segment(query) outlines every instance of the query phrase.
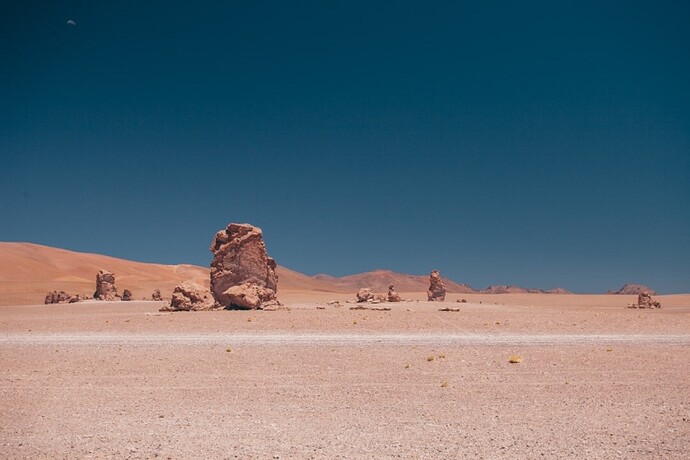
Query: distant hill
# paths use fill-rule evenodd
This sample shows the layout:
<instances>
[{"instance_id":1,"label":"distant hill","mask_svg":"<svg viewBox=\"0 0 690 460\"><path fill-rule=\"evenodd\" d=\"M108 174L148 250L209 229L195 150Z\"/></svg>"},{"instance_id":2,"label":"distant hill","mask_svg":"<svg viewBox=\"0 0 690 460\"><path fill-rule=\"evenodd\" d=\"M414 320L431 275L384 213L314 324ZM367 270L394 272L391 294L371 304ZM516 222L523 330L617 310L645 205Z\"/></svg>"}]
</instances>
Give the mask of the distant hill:
<instances>
[{"instance_id":1,"label":"distant hill","mask_svg":"<svg viewBox=\"0 0 690 460\"><path fill-rule=\"evenodd\" d=\"M316 275L312 278L331 285L340 291L347 292L355 292L359 289L365 287L369 287L376 292L387 292L389 285L393 284L396 290L402 292L426 292L429 287L429 275L412 275L399 273L388 270L376 270L368 272L340 277L335 277L328 275ZM455 282L446 278L443 278L447 291L451 293L476 293L477 291L467 285Z\"/></svg>"},{"instance_id":2,"label":"distant hill","mask_svg":"<svg viewBox=\"0 0 690 460\"><path fill-rule=\"evenodd\" d=\"M648 292L653 295L655 295L658 293L646 285L638 284L633 284L629 283L624 285L623 287L616 291L612 290L607 291L607 294L628 295L638 295L643 292Z\"/></svg>"},{"instance_id":3,"label":"distant hill","mask_svg":"<svg viewBox=\"0 0 690 460\"><path fill-rule=\"evenodd\" d=\"M498 294L521 293L529 293L552 294L572 294L572 292L562 288L555 288L547 290L542 289L528 288L524 288L519 286L509 285L497 285L493 286L490 286L478 292L486 294Z\"/></svg>"}]
</instances>

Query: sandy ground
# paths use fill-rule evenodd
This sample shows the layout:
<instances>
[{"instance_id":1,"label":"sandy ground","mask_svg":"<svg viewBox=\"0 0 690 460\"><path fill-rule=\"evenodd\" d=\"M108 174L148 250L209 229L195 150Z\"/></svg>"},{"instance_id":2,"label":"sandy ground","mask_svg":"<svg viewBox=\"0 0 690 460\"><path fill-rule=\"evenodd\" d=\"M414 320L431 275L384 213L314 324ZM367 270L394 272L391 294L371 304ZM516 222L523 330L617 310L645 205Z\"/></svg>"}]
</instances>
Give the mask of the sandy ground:
<instances>
[{"instance_id":1,"label":"sandy ground","mask_svg":"<svg viewBox=\"0 0 690 460\"><path fill-rule=\"evenodd\" d=\"M157 302L98 302L50 306L0 306L0 458L582 458L686 458L690 449L690 295L658 296L664 306L660 311L623 309L632 296L462 295L469 303L444 302L443 306L461 306L461 312L438 312L439 304L417 301L389 304L391 311L348 310L347 295L285 292L281 297L291 310L182 313L159 313ZM523 363L509 364L508 357L519 354ZM341 307L326 304L331 300L341 300Z\"/></svg>"}]
</instances>

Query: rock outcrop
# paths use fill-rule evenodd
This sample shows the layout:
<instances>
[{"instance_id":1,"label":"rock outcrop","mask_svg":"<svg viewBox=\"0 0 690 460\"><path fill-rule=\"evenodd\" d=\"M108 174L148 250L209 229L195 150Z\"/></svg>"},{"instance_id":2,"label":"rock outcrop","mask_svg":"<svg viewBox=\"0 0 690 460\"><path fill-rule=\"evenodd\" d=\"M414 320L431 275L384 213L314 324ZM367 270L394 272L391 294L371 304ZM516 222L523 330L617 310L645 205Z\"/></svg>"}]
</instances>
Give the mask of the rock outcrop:
<instances>
[{"instance_id":1,"label":"rock outcrop","mask_svg":"<svg viewBox=\"0 0 690 460\"><path fill-rule=\"evenodd\" d=\"M163 300L159 289L155 289L152 294L151 296L151 300L155 301L159 301Z\"/></svg>"},{"instance_id":2,"label":"rock outcrop","mask_svg":"<svg viewBox=\"0 0 690 460\"><path fill-rule=\"evenodd\" d=\"M366 302L374 299L374 295L371 289L372 288L360 288L356 295L358 304L359 303Z\"/></svg>"},{"instance_id":3,"label":"rock outcrop","mask_svg":"<svg viewBox=\"0 0 690 460\"><path fill-rule=\"evenodd\" d=\"M111 301L119 298L115 284L115 276L114 274L104 270L100 270L97 274L96 279L96 290L94 294L94 299Z\"/></svg>"},{"instance_id":4,"label":"rock outcrop","mask_svg":"<svg viewBox=\"0 0 690 460\"><path fill-rule=\"evenodd\" d=\"M446 291L445 286L438 270L433 270L430 274L430 286L427 292L428 297L428 301L444 301L445 299Z\"/></svg>"},{"instance_id":5,"label":"rock outcrop","mask_svg":"<svg viewBox=\"0 0 690 460\"><path fill-rule=\"evenodd\" d=\"M130 290L126 289L124 289L121 301L131 301L132 299L132 294Z\"/></svg>"},{"instance_id":6,"label":"rock outcrop","mask_svg":"<svg viewBox=\"0 0 690 460\"><path fill-rule=\"evenodd\" d=\"M191 281L184 281L176 286L173 291L171 300L163 305L159 311L206 311L216 308L215 303L210 291L203 287Z\"/></svg>"},{"instance_id":7,"label":"rock outcrop","mask_svg":"<svg viewBox=\"0 0 690 460\"><path fill-rule=\"evenodd\" d=\"M660 302L654 301L650 292L645 291L638 294L637 304L630 305L630 308L661 308Z\"/></svg>"},{"instance_id":8,"label":"rock outcrop","mask_svg":"<svg viewBox=\"0 0 690 460\"><path fill-rule=\"evenodd\" d=\"M211 293L218 307L227 308L258 309L279 304L276 298L277 287L276 262L268 256L263 238L261 229L248 224L239 224L231 223L223 230L217 232L210 247L214 257L211 265L210 278Z\"/></svg>"},{"instance_id":9,"label":"rock outcrop","mask_svg":"<svg viewBox=\"0 0 690 460\"><path fill-rule=\"evenodd\" d=\"M394 286L395 285L391 284L388 289L387 300L389 302L401 302L402 300L401 296L395 291Z\"/></svg>"},{"instance_id":10,"label":"rock outcrop","mask_svg":"<svg viewBox=\"0 0 690 460\"><path fill-rule=\"evenodd\" d=\"M44 300L44 304L74 303L79 302L83 298L79 295L71 295L63 291L53 291L47 293Z\"/></svg>"}]
</instances>

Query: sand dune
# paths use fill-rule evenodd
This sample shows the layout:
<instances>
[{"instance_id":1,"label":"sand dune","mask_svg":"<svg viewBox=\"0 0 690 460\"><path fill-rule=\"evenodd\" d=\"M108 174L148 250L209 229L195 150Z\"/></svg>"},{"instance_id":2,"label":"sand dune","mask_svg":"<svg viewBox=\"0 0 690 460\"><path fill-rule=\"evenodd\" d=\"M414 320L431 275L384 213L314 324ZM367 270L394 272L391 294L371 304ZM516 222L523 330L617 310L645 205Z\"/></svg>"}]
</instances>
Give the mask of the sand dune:
<instances>
[{"instance_id":1,"label":"sand dune","mask_svg":"<svg viewBox=\"0 0 690 460\"><path fill-rule=\"evenodd\" d=\"M29 243L16 243L0 242L0 305L42 303L46 292L52 290L64 290L72 294L92 295L95 288L95 277L98 270L103 269L116 273L119 291L126 288L133 292L135 298L149 297L154 289L159 289L168 294L177 283L190 279L202 284L208 285L208 268L191 265L168 265L136 262L97 254L83 253Z\"/></svg>"}]
</instances>

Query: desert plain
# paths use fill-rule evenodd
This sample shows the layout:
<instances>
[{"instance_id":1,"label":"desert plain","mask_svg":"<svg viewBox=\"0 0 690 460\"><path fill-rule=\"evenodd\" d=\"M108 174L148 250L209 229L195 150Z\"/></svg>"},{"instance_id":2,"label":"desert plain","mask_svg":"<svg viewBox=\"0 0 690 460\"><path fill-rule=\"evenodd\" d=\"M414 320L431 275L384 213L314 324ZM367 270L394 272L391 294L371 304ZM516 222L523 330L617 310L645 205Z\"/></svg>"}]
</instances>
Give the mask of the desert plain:
<instances>
[{"instance_id":1,"label":"desert plain","mask_svg":"<svg viewBox=\"0 0 690 460\"><path fill-rule=\"evenodd\" d=\"M55 280L45 272L37 288L17 274L24 263L15 258L11 277L7 272L0 286L16 300L0 307L0 457L5 458L459 458L684 459L690 451L690 295L659 295L662 309L627 309L636 297L620 295L478 294L450 292L444 302L427 302L425 292L400 290L405 302L366 305L369 309L384 305L391 310L351 310L354 292L317 291L313 285L288 284L277 293L285 308L275 311L159 312L162 301L109 302L90 300L73 304L41 305L35 294ZM61 283L82 283L78 271L64 260L59 263L68 274ZM143 297L150 285L130 279L137 299ZM438 311L444 307L459 307L459 311ZM115 271L131 270L123 264Z\"/></svg>"}]
</instances>

